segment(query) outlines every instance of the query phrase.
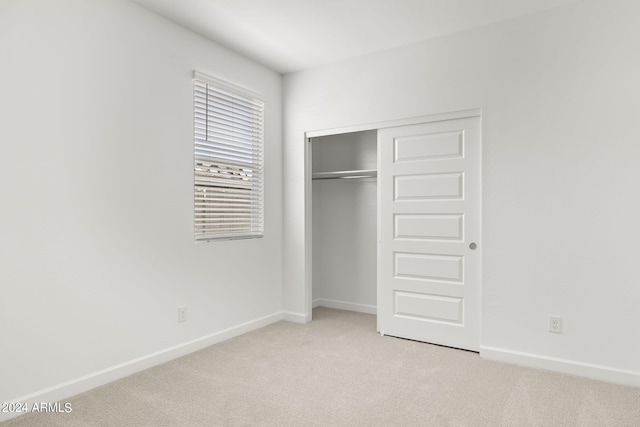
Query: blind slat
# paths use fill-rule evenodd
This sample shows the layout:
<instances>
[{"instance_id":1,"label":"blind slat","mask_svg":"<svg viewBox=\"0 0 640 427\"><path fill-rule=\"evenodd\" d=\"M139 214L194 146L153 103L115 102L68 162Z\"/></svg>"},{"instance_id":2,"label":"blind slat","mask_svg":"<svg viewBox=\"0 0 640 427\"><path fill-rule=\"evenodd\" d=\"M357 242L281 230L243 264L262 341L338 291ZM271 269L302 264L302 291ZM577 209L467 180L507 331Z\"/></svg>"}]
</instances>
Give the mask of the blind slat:
<instances>
[{"instance_id":1,"label":"blind slat","mask_svg":"<svg viewBox=\"0 0 640 427\"><path fill-rule=\"evenodd\" d=\"M236 102L226 100L214 94L207 94L203 92L198 94L194 98L194 104L197 104L201 108L205 108L208 110L213 110L220 114L230 115L247 120L253 121L253 116L262 116L263 110L259 105Z\"/></svg>"},{"instance_id":2,"label":"blind slat","mask_svg":"<svg viewBox=\"0 0 640 427\"><path fill-rule=\"evenodd\" d=\"M205 103L195 102L194 105L194 116L198 117L198 119L209 118L229 121L230 120L235 122L239 125L245 126L251 128L261 128L263 124L262 120L257 117L257 113L252 117L247 117L230 114L225 110L221 110L217 111L214 107Z\"/></svg>"},{"instance_id":3,"label":"blind slat","mask_svg":"<svg viewBox=\"0 0 640 427\"><path fill-rule=\"evenodd\" d=\"M201 156L205 156L210 157L214 159L232 159L236 161L247 161L251 163L253 162L254 154L252 153L245 153L233 151L227 149L214 146L211 146L211 148L204 148L197 145L195 152L196 155Z\"/></svg>"},{"instance_id":4,"label":"blind slat","mask_svg":"<svg viewBox=\"0 0 640 427\"><path fill-rule=\"evenodd\" d=\"M256 165L257 162L255 160L262 162L262 158L257 156L256 157L253 162L247 161L241 161L233 159L225 159L208 156L205 156L201 154L196 154L196 163L194 169L202 168L225 167L231 167L245 169L250 169L255 168L256 171L262 171L262 165Z\"/></svg>"}]
</instances>

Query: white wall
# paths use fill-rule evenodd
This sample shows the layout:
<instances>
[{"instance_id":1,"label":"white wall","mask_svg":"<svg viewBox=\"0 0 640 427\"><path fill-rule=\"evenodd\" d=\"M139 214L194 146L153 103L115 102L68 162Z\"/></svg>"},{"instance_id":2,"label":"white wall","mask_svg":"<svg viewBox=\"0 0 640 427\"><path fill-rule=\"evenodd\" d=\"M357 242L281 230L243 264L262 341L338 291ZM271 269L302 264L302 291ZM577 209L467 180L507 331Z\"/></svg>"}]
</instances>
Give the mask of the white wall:
<instances>
[{"instance_id":1,"label":"white wall","mask_svg":"<svg viewBox=\"0 0 640 427\"><path fill-rule=\"evenodd\" d=\"M312 187L313 205L312 209L313 225L313 305L317 305L371 313L375 313L377 273L377 187L375 178L357 179L328 179L314 180ZM313 172L377 169L377 134L374 130L313 138L312 145Z\"/></svg>"},{"instance_id":2,"label":"white wall","mask_svg":"<svg viewBox=\"0 0 640 427\"><path fill-rule=\"evenodd\" d=\"M304 260L304 132L480 107L483 113L483 230L482 355L490 357L640 385L640 309L640 263L636 260L640 241L638 184L640 180L640 128L635 124L640 116L640 57L638 53L640 2L629 0L588 0L574 5L329 66L285 76L285 303L285 310L308 315ZM564 315L564 334L547 333L548 314Z\"/></svg>"},{"instance_id":3,"label":"white wall","mask_svg":"<svg viewBox=\"0 0 640 427\"><path fill-rule=\"evenodd\" d=\"M123 373L123 365L143 366L138 359L148 357L157 362L164 351L176 356L176 346L202 339L208 343L216 333L250 322L276 321L282 314L282 215L281 76L224 48L183 29L126 0L3 0L0 4L0 188L1 199L0 220L0 402L30 396L63 396L49 393L62 385L68 392L79 378L117 368L105 381ZM266 96L266 222L264 239L194 244L193 232L192 69L221 77ZM188 305L188 322L177 323L177 305Z\"/></svg>"}]
</instances>

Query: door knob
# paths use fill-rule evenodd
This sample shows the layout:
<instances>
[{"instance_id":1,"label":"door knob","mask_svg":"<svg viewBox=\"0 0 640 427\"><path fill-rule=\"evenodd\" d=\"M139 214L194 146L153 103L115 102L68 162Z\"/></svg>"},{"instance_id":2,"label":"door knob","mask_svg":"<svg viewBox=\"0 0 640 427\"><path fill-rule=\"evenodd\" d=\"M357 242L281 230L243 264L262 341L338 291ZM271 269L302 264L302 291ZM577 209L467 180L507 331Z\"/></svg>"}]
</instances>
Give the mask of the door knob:
<instances>
[{"instance_id":1,"label":"door knob","mask_svg":"<svg viewBox=\"0 0 640 427\"><path fill-rule=\"evenodd\" d=\"M477 244L474 242L473 242L469 244L469 248L472 250L475 250L477 248Z\"/></svg>"}]
</instances>

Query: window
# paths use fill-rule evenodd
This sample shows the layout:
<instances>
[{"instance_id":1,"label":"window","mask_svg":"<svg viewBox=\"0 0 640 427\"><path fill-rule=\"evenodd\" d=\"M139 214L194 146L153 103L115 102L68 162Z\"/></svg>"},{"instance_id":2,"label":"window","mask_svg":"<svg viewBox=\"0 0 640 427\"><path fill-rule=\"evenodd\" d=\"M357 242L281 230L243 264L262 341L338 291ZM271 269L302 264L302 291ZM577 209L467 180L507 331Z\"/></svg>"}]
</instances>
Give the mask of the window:
<instances>
[{"instance_id":1,"label":"window","mask_svg":"<svg viewBox=\"0 0 640 427\"><path fill-rule=\"evenodd\" d=\"M256 95L245 90L195 71L194 78L194 225L196 242L221 239L255 238L263 236L263 130L264 102Z\"/></svg>"}]
</instances>

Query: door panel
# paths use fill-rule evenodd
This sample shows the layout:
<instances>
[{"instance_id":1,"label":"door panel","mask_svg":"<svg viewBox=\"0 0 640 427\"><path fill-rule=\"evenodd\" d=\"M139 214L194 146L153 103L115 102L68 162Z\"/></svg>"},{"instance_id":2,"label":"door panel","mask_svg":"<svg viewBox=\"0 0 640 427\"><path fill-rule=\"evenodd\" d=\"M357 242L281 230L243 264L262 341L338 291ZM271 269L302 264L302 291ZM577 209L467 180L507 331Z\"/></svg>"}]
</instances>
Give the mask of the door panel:
<instances>
[{"instance_id":1,"label":"door panel","mask_svg":"<svg viewBox=\"0 0 640 427\"><path fill-rule=\"evenodd\" d=\"M395 252L394 273L394 278L411 278L421 280L436 281L444 281L458 283L462 283L463 269L463 256L440 255L422 254Z\"/></svg>"},{"instance_id":2,"label":"door panel","mask_svg":"<svg viewBox=\"0 0 640 427\"><path fill-rule=\"evenodd\" d=\"M396 138L394 141L395 162L418 160L433 158L456 157L461 157L463 154L463 137L462 132L458 131L448 132L418 135L414 136Z\"/></svg>"},{"instance_id":3,"label":"door panel","mask_svg":"<svg viewBox=\"0 0 640 427\"><path fill-rule=\"evenodd\" d=\"M463 238L463 215L459 214L394 214L394 239L398 240L402 239L413 240L454 240L461 241Z\"/></svg>"},{"instance_id":4,"label":"door panel","mask_svg":"<svg viewBox=\"0 0 640 427\"><path fill-rule=\"evenodd\" d=\"M378 130L378 215L379 227L378 264L378 325L380 333L471 350L479 350L480 223L481 177L480 118L467 118ZM470 242L478 243L478 250L469 249Z\"/></svg>"},{"instance_id":5,"label":"door panel","mask_svg":"<svg viewBox=\"0 0 640 427\"><path fill-rule=\"evenodd\" d=\"M410 200L433 199L459 199L463 197L463 177L461 173L407 175L394 177L394 200Z\"/></svg>"},{"instance_id":6,"label":"door panel","mask_svg":"<svg viewBox=\"0 0 640 427\"><path fill-rule=\"evenodd\" d=\"M424 320L460 325L463 323L463 299L458 297L445 297L438 295L434 295L395 291L395 302L394 315L399 316L404 316L408 318L414 318L419 321Z\"/></svg>"}]
</instances>

